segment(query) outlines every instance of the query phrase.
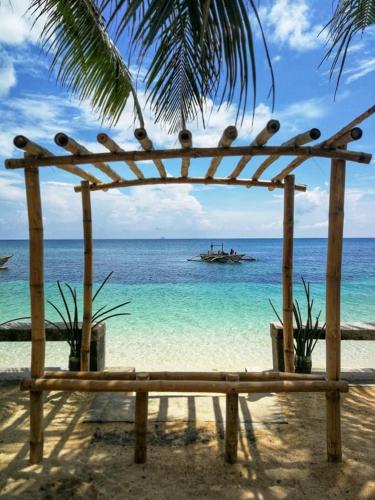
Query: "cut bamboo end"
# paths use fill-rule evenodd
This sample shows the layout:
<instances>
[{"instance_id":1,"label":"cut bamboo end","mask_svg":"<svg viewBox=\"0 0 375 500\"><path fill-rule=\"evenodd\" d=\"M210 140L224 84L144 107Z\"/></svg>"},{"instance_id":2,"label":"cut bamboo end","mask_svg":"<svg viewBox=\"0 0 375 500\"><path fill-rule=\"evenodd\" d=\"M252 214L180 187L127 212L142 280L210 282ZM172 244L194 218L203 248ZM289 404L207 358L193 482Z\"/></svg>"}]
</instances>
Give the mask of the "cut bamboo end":
<instances>
[{"instance_id":1,"label":"cut bamboo end","mask_svg":"<svg viewBox=\"0 0 375 500\"><path fill-rule=\"evenodd\" d=\"M178 137L182 148L186 149L190 149L192 146L192 135L190 131L186 129L179 131L179 135ZM190 158L182 158L181 165L181 176L184 177L188 177L188 173L190 164Z\"/></svg>"},{"instance_id":2,"label":"cut bamboo end","mask_svg":"<svg viewBox=\"0 0 375 500\"><path fill-rule=\"evenodd\" d=\"M362 137L363 133L361 128L357 127L355 127L338 138L331 146L337 147L341 147L353 141L359 140Z\"/></svg>"},{"instance_id":3,"label":"cut bamboo end","mask_svg":"<svg viewBox=\"0 0 375 500\"><path fill-rule=\"evenodd\" d=\"M280 127L280 123L278 120L272 119L267 122L267 123L263 130L258 134L252 143L253 146L261 146L265 145L272 136L279 131Z\"/></svg>"},{"instance_id":4,"label":"cut bamboo end","mask_svg":"<svg viewBox=\"0 0 375 500\"><path fill-rule=\"evenodd\" d=\"M53 156L53 154L47 149L33 142L26 137L22 135L17 135L13 141L15 147L24 151L29 155L42 156Z\"/></svg>"},{"instance_id":5,"label":"cut bamboo end","mask_svg":"<svg viewBox=\"0 0 375 500\"><path fill-rule=\"evenodd\" d=\"M218 144L218 148L229 148L236 138L237 138L238 134L237 128L234 126L228 126L224 131L220 139ZM212 158L211 162L206 174L206 178L213 178L222 160L222 156Z\"/></svg>"},{"instance_id":6,"label":"cut bamboo end","mask_svg":"<svg viewBox=\"0 0 375 500\"><path fill-rule=\"evenodd\" d=\"M145 151L150 151L154 150L152 141L148 138L147 132L145 128L142 127L135 129L134 134L135 138L137 139L141 146ZM166 178L167 174L163 163L161 159L152 159L159 173L161 178Z\"/></svg>"},{"instance_id":7,"label":"cut bamboo end","mask_svg":"<svg viewBox=\"0 0 375 500\"><path fill-rule=\"evenodd\" d=\"M105 147L112 153L121 153L126 151L122 148L112 139L108 135L104 133L99 133L97 136L97 141ZM125 162L129 167L134 174L140 179L144 178L142 171L138 167L135 162L130 160L126 160Z\"/></svg>"},{"instance_id":8,"label":"cut bamboo end","mask_svg":"<svg viewBox=\"0 0 375 500\"><path fill-rule=\"evenodd\" d=\"M61 132L55 135L54 139L56 144L61 147L70 152L74 155L86 155L91 153L86 147L80 144L72 138L66 134ZM93 161L92 164L93 165L104 173L109 177L116 182L125 180L107 164L103 162L97 161L99 162Z\"/></svg>"}]
</instances>

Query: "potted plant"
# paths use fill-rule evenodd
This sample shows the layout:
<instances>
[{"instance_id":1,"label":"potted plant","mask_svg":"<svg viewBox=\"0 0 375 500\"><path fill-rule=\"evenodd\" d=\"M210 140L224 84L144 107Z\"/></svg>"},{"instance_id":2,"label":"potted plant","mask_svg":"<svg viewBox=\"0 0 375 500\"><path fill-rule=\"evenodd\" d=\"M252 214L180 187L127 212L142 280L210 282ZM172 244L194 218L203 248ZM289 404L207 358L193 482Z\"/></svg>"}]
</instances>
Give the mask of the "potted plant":
<instances>
[{"instance_id":1,"label":"potted plant","mask_svg":"<svg viewBox=\"0 0 375 500\"><path fill-rule=\"evenodd\" d=\"M295 372L300 373L311 373L312 363L312 353L316 345L319 338L322 338L322 333L325 328L325 322L321 327L319 324L321 314L321 310L314 318L313 313L314 299L311 298L310 287L310 283L306 283L303 277L301 277L304 289L306 301L306 322L303 321L302 315L298 300L295 300L293 304L293 313L295 322L296 330L294 337L295 365ZM283 322L280 316L277 312L271 300L269 299L270 304L275 314L283 327Z\"/></svg>"},{"instance_id":2,"label":"potted plant","mask_svg":"<svg viewBox=\"0 0 375 500\"><path fill-rule=\"evenodd\" d=\"M82 330L81 325L78 320L79 315L76 289L65 283L66 290L65 292L59 280L57 284L63 307L59 307L49 300L47 301L57 313L64 325L67 333L67 341L70 347L69 366L69 371L80 371L80 365L81 344ZM114 313L131 302L127 301L112 307L104 306L98 309L92 316L92 330L100 323L117 316L124 316L130 314L122 311ZM94 302L113 273L112 270L105 278L94 295L92 301ZM56 323L49 321L49 323L53 324L57 329L61 331L61 327Z\"/></svg>"}]
</instances>

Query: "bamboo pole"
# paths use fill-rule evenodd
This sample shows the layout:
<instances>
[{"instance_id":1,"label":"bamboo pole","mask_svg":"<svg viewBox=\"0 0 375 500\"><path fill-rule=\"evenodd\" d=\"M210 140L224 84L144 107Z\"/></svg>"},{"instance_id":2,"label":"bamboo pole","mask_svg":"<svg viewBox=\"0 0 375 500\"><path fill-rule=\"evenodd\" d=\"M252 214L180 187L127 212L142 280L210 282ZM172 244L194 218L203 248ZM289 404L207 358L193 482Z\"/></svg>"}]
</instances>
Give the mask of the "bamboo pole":
<instances>
[{"instance_id":1,"label":"bamboo pole","mask_svg":"<svg viewBox=\"0 0 375 500\"><path fill-rule=\"evenodd\" d=\"M163 178L157 177L155 178L149 178L132 180L128 180L116 183L104 183L100 186L94 185L90 185L90 190L93 191L103 190L132 187L146 185L182 184L194 184L217 185L229 185L251 187L249 186L259 187L284 189L284 182L273 183L272 181L266 180L253 181L252 179L209 178L183 177L171 177ZM295 190L305 192L306 190L306 186L301 184L295 184ZM74 189L77 193L81 191L81 187L76 185Z\"/></svg>"},{"instance_id":2,"label":"bamboo pole","mask_svg":"<svg viewBox=\"0 0 375 500\"><path fill-rule=\"evenodd\" d=\"M285 142L280 145L287 147L293 146L300 146L309 142L315 140L319 138L321 134L320 130L316 128L312 128L306 132L299 134ZM259 179L265 170L273 163L280 158L280 155L271 155L262 162L257 169L253 175L251 179Z\"/></svg>"},{"instance_id":3,"label":"bamboo pole","mask_svg":"<svg viewBox=\"0 0 375 500\"><path fill-rule=\"evenodd\" d=\"M179 141L181 145L181 147L185 149L189 149L192 148L192 135L190 131L186 129L184 129L179 132ZM181 177L188 177L188 172L190 164L190 159L191 158L187 157L186 158L182 158L181 169Z\"/></svg>"},{"instance_id":4,"label":"bamboo pole","mask_svg":"<svg viewBox=\"0 0 375 500\"><path fill-rule=\"evenodd\" d=\"M229 126L225 128L225 129L220 139L218 144L218 148L230 148L231 145L238 136L238 132L236 126ZM206 178L213 178L216 172L218 167L222 160L222 156L218 156L213 158L212 159L209 167L206 174Z\"/></svg>"},{"instance_id":5,"label":"bamboo pole","mask_svg":"<svg viewBox=\"0 0 375 500\"><path fill-rule=\"evenodd\" d=\"M328 145L331 147L339 148L353 141L359 140L362 136L362 131L359 127L355 127L344 134L340 136L336 137L335 141L328 144L328 141L325 141L317 146L323 147ZM310 158L307 156L300 156L296 158L289 164L278 174L274 177L272 179L273 182L281 181L294 170L305 161Z\"/></svg>"},{"instance_id":6,"label":"bamboo pole","mask_svg":"<svg viewBox=\"0 0 375 500\"><path fill-rule=\"evenodd\" d=\"M275 133L279 131L280 127L280 122L277 120L270 120L263 129L256 137L249 146L264 146L268 141ZM251 155L244 155L239 161L235 168L229 176L231 178L237 178L241 173L244 168L248 163L252 157Z\"/></svg>"},{"instance_id":7,"label":"bamboo pole","mask_svg":"<svg viewBox=\"0 0 375 500\"><path fill-rule=\"evenodd\" d=\"M26 137L22 135L18 135L14 138L13 142L16 147L23 150L30 155L41 157L52 157L55 155L47 149L31 141ZM57 166L55 167L78 176L92 183L98 184L102 181L99 179L75 165L71 164Z\"/></svg>"},{"instance_id":8,"label":"bamboo pole","mask_svg":"<svg viewBox=\"0 0 375 500\"><path fill-rule=\"evenodd\" d=\"M326 146L330 146L334 143L335 143L337 139L344 135L354 127L362 122L368 118L373 114L375 113L375 105L374 105L358 116L353 120L337 132L323 142L322 145Z\"/></svg>"},{"instance_id":9,"label":"bamboo pole","mask_svg":"<svg viewBox=\"0 0 375 500\"><path fill-rule=\"evenodd\" d=\"M93 249L92 228L91 199L89 186L88 182L82 181L81 184L83 224L84 248L84 283L83 306L82 338L81 345L81 371L90 371L90 351L91 337L92 315L92 296L93 274Z\"/></svg>"},{"instance_id":10,"label":"bamboo pole","mask_svg":"<svg viewBox=\"0 0 375 500\"><path fill-rule=\"evenodd\" d=\"M32 340L31 363L31 376L35 379L43 376L45 361L45 325L44 302L44 278L43 222L40 192L39 172L37 168L25 169L25 181L29 227L29 277L30 287ZM30 388L30 461L34 464L39 463L43 457L43 392L34 392Z\"/></svg>"},{"instance_id":11,"label":"bamboo pole","mask_svg":"<svg viewBox=\"0 0 375 500\"><path fill-rule=\"evenodd\" d=\"M294 222L294 175L290 175L285 178L284 200L283 243L283 261L282 272L283 294L283 332L284 354L284 364L286 372L294 372L294 340L293 317L293 244Z\"/></svg>"},{"instance_id":12,"label":"bamboo pole","mask_svg":"<svg viewBox=\"0 0 375 500\"><path fill-rule=\"evenodd\" d=\"M326 291L326 371L328 381L336 381L340 380L341 362L340 302L341 290L341 274L342 256L344 213L345 181L345 161L333 159L331 167L329 213ZM341 461L342 457L341 442L341 435L340 394L336 391L326 393L327 443L327 449L328 461Z\"/></svg>"},{"instance_id":13,"label":"bamboo pole","mask_svg":"<svg viewBox=\"0 0 375 500\"><path fill-rule=\"evenodd\" d=\"M136 394L134 423L135 445L134 450L134 462L137 464L142 464L146 463L147 457L147 429L148 407L148 392L142 391L137 391ZM141 381L145 381L149 379L148 373L137 373L137 380Z\"/></svg>"},{"instance_id":14,"label":"bamboo pole","mask_svg":"<svg viewBox=\"0 0 375 500\"><path fill-rule=\"evenodd\" d=\"M117 153L125 152L123 148L122 148L112 139L108 135L104 133L99 133L97 136L97 141L109 150L110 152ZM131 170L139 179L143 179L145 177L141 171L137 166L135 162L128 159L125 163L128 165Z\"/></svg>"},{"instance_id":15,"label":"bamboo pole","mask_svg":"<svg viewBox=\"0 0 375 500\"><path fill-rule=\"evenodd\" d=\"M64 133L57 133L54 139L56 144L61 147L75 155L81 156L82 155L94 155L86 147L82 145L77 142L72 138L68 136ZM104 173L114 181L120 181L124 179L116 172L106 163L99 160L97 161L93 161L87 163L91 163L97 168Z\"/></svg>"},{"instance_id":16,"label":"bamboo pole","mask_svg":"<svg viewBox=\"0 0 375 500\"><path fill-rule=\"evenodd\" d=\"M287 380L265 381L234 382L218 381L152 380L143 381L133 380L88 380L66 379L52 379L41 378L37 379L28 379L21 381L20 390L51 391L60 390L70 392L76 391L85 392L132 392L136 391L155 392L191 392L214 393L248 393L271 392L320 392L333 391L348 392L348 383L344 381L318 380Z\"/></svg>"},{"instance_id":17,"label":"bamboo pole","mask_svg":"<svg viewBox=\"0 0 375 500\"><path fill-rule=\"evenodd\" d=\"M29 167L61 166L68 164L75 164L73 165L102 162L112 162L132 160L133 161L143 161L165 159L186 158L208 158L241 156L246 155L259 156L278 155L282 156L315 157L344 159L349 161L366 164L370 163L372 159L372 155L364 152L352 151L346 151L342 149L328 148L317 146L291 146L287 147L283 146L244 146L220 148L216 147L183 149L172 149L141 151L134 151L119 153L100 153L78 154L49 157L30 157L26 159L5 159L5 167L8 169L15 169Z\"/></svg>"},{"instance_id":18,"label":"bamboo pole","mask_svg":"<svg viewBox=\"0 0 375 500\"><path fill-rule=\"evenodd\" d=\"M145 152L154 152L153 142L148 138L147 132L145 128L141 127L142 128L137 128L134 132L134 136L138 141ZM161 159L155 158L151 158L153 161L160 175L160 177L164 178L168 177L163 163Z\"/></svg>"},{"instance_id":19,"label":"bamboo pole","mask_svg":"<svg viewBox=\"0 0 375 500\"><path fill-rule=\"evenodd\" d=\"M61 379L108 380L136 380L137 376L137 372L105 371L92 372L54 371L45 371L43 378L48 379L52 378ZM307 374L270 371L268 372L236 372L240 381L284 380L325 380L325 376L317 374ZM225 381L228 374L227 372L173 372L162 371L158 372L149 372L149 380L188 380Z\"/></svg>"},{"instance_id":20,"label":"bamboo pole","mask_svg":"<svg viewBox=\"0 0 375 500\"><path fill-rule=\"evenodd\" d=\"M238 438L238 426L239 428L238 419L238 393L231 393L226 395L226 418L225 441L225 459L227 463L234 464L237 460ZM239 375L234 373L226 375L226 380L229 382L239 382Z\"/></svg>"}]
</instances>

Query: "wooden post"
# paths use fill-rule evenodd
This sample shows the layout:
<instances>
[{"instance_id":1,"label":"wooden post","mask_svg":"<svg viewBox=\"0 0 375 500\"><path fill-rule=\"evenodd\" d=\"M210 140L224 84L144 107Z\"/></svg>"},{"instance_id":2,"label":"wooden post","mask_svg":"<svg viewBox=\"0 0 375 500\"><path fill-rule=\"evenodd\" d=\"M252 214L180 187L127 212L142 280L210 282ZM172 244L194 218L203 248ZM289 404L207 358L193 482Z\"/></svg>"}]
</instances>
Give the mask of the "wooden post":
<instances>
[{"instance_id":1,"label":"wooden post","mask_svg":"<svg viewBox=\"0 0 375 500\"><path fill-rule=\"evenodd\" d=\"M31 302L32 349L31 356L31 378L43 377L45 360L45 327L44 304L44 280L43 257L43 224L40 191L39 172L37 168L25 168L25 181L28 213L29 229L30 296ZM30 391L30 460L33 464L41 462L43 456L43 391Z\"/></svg>"},{"instance_id":2,"label":"wooden post","mask_svg":"<svg viewBox=\"0 0 375 500\"><path fill-rule=\"evenodd\" d=\"M293 242L294 220L294 175L290 175L285 178L284 201L283 243L283 264L282 271L283 293L283 328L284 350L284 364L286 372L294 372L294 343L293 320Z\"/></svg>"},{"instance_id":3,"label":"wooden post","mask_svg":"<svg viewBox=\"0 0 375 500\"><path fill-rule=\"evenodd\" d=\"M134 429L135 437L134 462L137 464L142 464L146 463L147 455L147 429L148 407L148 392L141 391L136 391ZM149 373L139 373L137 376L137 380L149 380Z\"/></svg>"},{"instance_id":4,"label":"wooden post","mask_svg":"<svg viewBox=\"0 0 375 500\"><path fill-rule=\"evenodd\" d=\"M225 458L226 462L231 464L236 463L237 459L238 437L238 393L231 393L226 395L226 420L225 443ZM228 374L225 379L229 382L239 382L239 374Z\"/></svg>"},{"instance_id":5,"label":"wooden post","mask_svg":"<svg viewBox=\"0 0 375 500\"><path fill-rule=\"evenodd\" d=\"M81 371L88 371L90 367L90 351L91 333L92 311L92 292L93 270L93 259L92 250L93 246L92 237L92 227L91 206L90 189L88 181L81 181L82 195L83 224L84 246L84 283L83 306L82 338L81 347Z\"/></svg>"},{"instance_id":6,"label":"wooden post","mask_svg":"<svg viewBox=\"0 0 375 500\"><path fill-rule=\"evenodd\" d=\"M327 380L340 380L341 360L340 301L341 273L344 215L345 181L345 170L346 166L344 160L333 159L331 163L328 238L326 289L326 368ZM328 461L341 461L342 457L341 440L340 401L340 395L338 391L326 392L327 444Z\"/></svg>"}]
</instances>

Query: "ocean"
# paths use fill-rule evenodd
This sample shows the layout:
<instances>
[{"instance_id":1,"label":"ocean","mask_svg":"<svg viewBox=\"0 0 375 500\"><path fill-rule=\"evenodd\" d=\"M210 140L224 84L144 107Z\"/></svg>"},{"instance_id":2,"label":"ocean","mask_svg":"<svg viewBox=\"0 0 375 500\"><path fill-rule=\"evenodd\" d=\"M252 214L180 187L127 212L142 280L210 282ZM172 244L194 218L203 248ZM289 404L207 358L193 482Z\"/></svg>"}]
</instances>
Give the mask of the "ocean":
<instances>
[{"instance_id":1,"label":"ocean","mask_svg":"<svg viewBox=\"0 0 375 500\"><path fill-rule=\"evenodd\" d=\"M129 316L114 318L107 322L106 353L106 365L114 367L134 366L138 370L170 369L191 370L219 369L224 370L259 370L272 367L272 360L269 324L276 319L268 301L272 301L281 313L281 265L282 239L226 239L224 243L226 250L232 248L255 257L256 261L229 265L192 262L187 259L207 250L211 242L221 243L220 239L205 240L197 239L160 240L94 240L94 272L96 287L109 272L115 272L94 305L94 309L130 300L130 304L126 307ZM375 239L344 239L342 297L342 321L375 321ZM0 324L12 318L30 315L28 281L28 241L1 241L0 256L14 254L8 270L0 271ZM59 303L56 281L66 282L77 288L78 297L82 298L83 244L81 240L50 240L45 242L45 287L46 299ZM322 309L322 320L325 312L325 276L327 239L296 239L294 250L294 273L295 295L304 309L304 300L301 276L311 283L312 294L315 299L315 313ZM342 368L374 368L375 342L344 341L342 345ZM30 365L30 345L26 343L0 343L0 368L25 367ZM46 354L46 366L67 367L69 349L66 343L48 342ZM313 367L325 368L325 342L319 342L313 354ZM58 319L52 307L46 304L46 317L54 322Z\"/></svg>"}]
</instances>

